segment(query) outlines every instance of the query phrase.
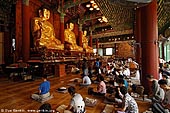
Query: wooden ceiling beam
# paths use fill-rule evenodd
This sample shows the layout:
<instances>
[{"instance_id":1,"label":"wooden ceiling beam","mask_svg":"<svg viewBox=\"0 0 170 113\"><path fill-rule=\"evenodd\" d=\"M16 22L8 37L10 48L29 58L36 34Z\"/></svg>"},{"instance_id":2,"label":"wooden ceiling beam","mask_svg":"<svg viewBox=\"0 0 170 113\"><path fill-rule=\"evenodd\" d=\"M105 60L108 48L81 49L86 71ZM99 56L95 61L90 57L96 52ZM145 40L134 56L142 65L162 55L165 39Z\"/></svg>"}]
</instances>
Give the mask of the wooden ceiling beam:
<instances>
[{"instance_id":1,"label":"wooden ceiling beam","mask_svg":"<svg viewBox=\"0 0 170 113\"><path fill-rule=\"evenodd\" d=\"M99 34L96 34L91 37L96 38L100 38L113 36L124 35L129 34L133 34L133 29L129 29L131 30L117 31L113 31L115 30L107 32L103 32Z\"/></svg>"},{"instance_id":2,"label":"wooden ceiling beam","mask_svg":"<svg viewBox=\"0 0 170 113\"><path fill-rule=\"evenodd\" d=\"M70 0L64 3L64 10L68 9L69 8L77 6L77 5L85 3L91 1L89 0L76 0L75 2L72 0Z\"/></svg>"}]
</instances>

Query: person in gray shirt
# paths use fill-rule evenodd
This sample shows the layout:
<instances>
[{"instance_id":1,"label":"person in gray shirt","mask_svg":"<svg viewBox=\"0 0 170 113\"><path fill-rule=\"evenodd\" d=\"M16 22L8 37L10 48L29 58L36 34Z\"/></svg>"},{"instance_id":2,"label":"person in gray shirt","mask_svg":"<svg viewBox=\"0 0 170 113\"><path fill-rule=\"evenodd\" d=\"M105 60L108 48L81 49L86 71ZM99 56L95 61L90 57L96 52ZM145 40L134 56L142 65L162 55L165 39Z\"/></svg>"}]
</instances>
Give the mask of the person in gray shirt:
<instances>
[{"instance_id":1,"label":"person in gray shirt","mask_svg":"<svg viewBox=\"0 0 170 113\"><path fill-rule=\"evenodd\" d=\"M164 93L163 89L159 86L158 81L159 80L153 79L155 78L151 75L147 75L146 77L149 82L151 82L151 91L149 92L149 96L153 103L154 102L161 102L164 98L165 93Z\"/></svg>"}]
</instances>

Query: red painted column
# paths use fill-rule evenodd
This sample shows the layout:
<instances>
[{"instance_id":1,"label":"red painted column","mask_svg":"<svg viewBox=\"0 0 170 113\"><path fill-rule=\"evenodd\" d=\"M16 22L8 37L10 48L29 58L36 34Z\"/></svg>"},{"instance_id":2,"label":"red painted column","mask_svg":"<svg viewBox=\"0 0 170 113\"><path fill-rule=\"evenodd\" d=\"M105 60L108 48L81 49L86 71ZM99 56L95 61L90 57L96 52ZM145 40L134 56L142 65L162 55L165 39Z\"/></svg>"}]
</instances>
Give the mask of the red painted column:
<instances>
[{"instance_id":1,"label":"red painted column","mask_svg":"<svg viewBox=\"0 0 170 113\"><path fill-rule=\"evenodd\" d=\"M153 75L155 77L153 78L158 78L158 43L157 45L158 35L157 18L157 0L153 0L150 4L146 6L141 8L141 35L142 39L141 37L142 56L142 83L144 86L146 91L150 90L149 89L148 85L149 85L148 81L146 79L146 75L149 74Z\"/></svg>"},{"instance_id":2,"label":"red painted column","mask_svg":"<svg viewBox=\"0 0 170 113\"><path fill-rule=\"evenodd\" d=\"M79 46L82 47L83 46L82 43L83 32L82 29L82 24L79 24L79 37L78 41L79 39L78 43L79 41Z\"/></svg>"},{"instance_id":3,"label":"red painted column","mask_svg":"<svg viewBox=\"0 0 170 113\"><path fill-rule=\"evenodd\" d=\"M135 34L136 44L137 42L136 47L136 55L135 53L137 63L141 64L141 10L142 9L138 8L136 10L136 21L135 30Z\"/></svg>"},{"instance_id":4,"label":"red painted column","mask_svg":"<svg viewBox=\"0 0 170 113\"><path fill-rule=\"evenodd\" d=\"M23 33L22 38L22 52L23 62L27 62L29 60L30 50L30 15L29 11L30 13L29 4L29 0L23 0L22 5L22 35Z\"/></svg>"},{"instance_id":5,"label":"red painted column","mask_svg":"<svg viewBox=\"0 0 170 113\"><path fill-rule=\"evenodd\" d=\"M60 15L60 40L63 45L65 40L64 35L64 15L66 14L62 13Z\"/></svg>"},{"instance_id":6,"label":"red painted column","mask_svg":"<svg viewBox=\"0 0 170 113\"><path fill-rule=\"evenodd\" d=\"M92 47L92 31L90 31L90 38L89 39L90 43L90 47Z\"/></svg>"}]
</instances>

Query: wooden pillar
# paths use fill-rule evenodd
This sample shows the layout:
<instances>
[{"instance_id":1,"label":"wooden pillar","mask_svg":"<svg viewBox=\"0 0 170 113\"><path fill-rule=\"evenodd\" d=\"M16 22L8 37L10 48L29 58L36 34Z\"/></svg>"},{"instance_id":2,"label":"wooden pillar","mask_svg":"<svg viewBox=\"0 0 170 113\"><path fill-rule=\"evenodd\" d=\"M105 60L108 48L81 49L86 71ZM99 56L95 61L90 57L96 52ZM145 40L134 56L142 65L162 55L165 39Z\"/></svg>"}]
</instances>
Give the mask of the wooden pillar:
<instances>
[{"instance_id":1,"label":"wooden pillar","mask_svg":"<svg viewBox=\"0 0 170 113\"><path fill-rule=\"evenodd\" d=\"M23 0L22 5L22 35L23 33L22 38L22 52L23 62L27 62L29 60L30 50L30 13L29 4L29 0Z\"/></svg>"},{"instance_id":2,"label":"wooden pillar","mask_svg":"<svg viewBox=\"0 0 170 113\"><path fill-rule=\"evenodd\" d=\"M79 24L79 37L78 41L79 39L78 43L79 41L79 46L82 47L83 47L82 42L83 33L82 28L82 24Z\"/></svg>"},{"instance_id":3,"label":"wooden pillar","mask_svg":"<svg viewBox=\"0 0 170 113\"><path fill-rule=\"evenodd\" d=\"M149 89L148 84L149 86L149 82L146 79L146 75L149 74L153 75L154 77L154 78L158 79L158 43L157 45L158 35L157 18L157 0L154 0L146 6L141 8L141 36L142 56L142 82L141 82L143 86L144 86L146 91L150 90Z\"/></svg>"},{"instance_id":4,"label":"wooden pillar","mask_svg":"<svg viewBox=\"0 0 170 113\"><path fill-rule=\"evenodd\" d=\"M136 46L136 50L135 57L136 55L136 60L140 65L141 63L141 8L137 8L136 11L136 17L135 32Z\"/></svg>"},{"instance_id":5,"label":"wooden pillar","mask_svg":"<svg viewBox=\"0 0 170 113\"><path fill-rule=\"evenodd\" d=\"M64 15L66 14L62 13L60 15L60 40L63 45L65 40L64 35Z\"/></svg>"},{"instance_id":6,"label":"wooden pillar","mask_svg":"<svg viewBox=\"0 0 170 113\"><path fill-rule=\"evenodd\" d=\"M92 31L90 31L90 38L89 39L90 43L90 47L92 47Z\"/></svg>"},{"instance_id":7,"label":"wooden pillar","mask_svg":"<svg viewBox=\"0 0 170 113\"><path fill-rule=\"evenodd\" d=\"M65 76L66 75L65 70L65 64L55 64L55 76L60 77Z\"/></svg>"}]
</instances>

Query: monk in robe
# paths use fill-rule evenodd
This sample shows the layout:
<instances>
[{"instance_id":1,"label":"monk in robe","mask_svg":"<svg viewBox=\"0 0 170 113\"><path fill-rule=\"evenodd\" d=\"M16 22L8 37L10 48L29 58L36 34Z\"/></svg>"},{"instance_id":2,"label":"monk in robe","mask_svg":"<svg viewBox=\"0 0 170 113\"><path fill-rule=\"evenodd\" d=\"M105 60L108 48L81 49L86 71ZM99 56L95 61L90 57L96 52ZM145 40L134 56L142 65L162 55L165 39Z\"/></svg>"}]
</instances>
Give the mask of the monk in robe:
<instances>
[{"instance_id":1,"label":"monk in robe","mask_svg":"<svg viewBox=\"0 0 170 113\"><path fill-rule=\"evenodd\" d=\"M34 17L32 20L31 24L33 37L34 37L34 46L39 47L46 47L47 49L64 50L64 44L61 44L61 41L56 38L55 35L54 29L53 25L47 20L50 18L50 11L48 9L44 8L40 8L39 13L39 17Z\"/></svg>"},{"instance_id":2,"label":"monk in robe","mask_svg":"<svg viewBox=\"0 0 170 113\"><path fill-rule=\"evenodd\" d=\"M87 31L84 31L83 34L82 41L83 47L87 54L88 53L93 53L93 48L89 46L88 45L88 40L86 36L87 35Z\"/></svg>"},{"instance_id":3,"label":"monk in robe","mask_svg":"<svg viewBox=\"0 0 170 113\"><path fill-rule=\"evenodd\" d=\"M66 46L66 49L73 51L77 51L82 52L83 50L83 48L77 45L76 40L75 34L72 30L74 29L74 24L72 23L70 23L68 28L66 30L65 28L64 34Z\"/></svg>"}]
</instances>

